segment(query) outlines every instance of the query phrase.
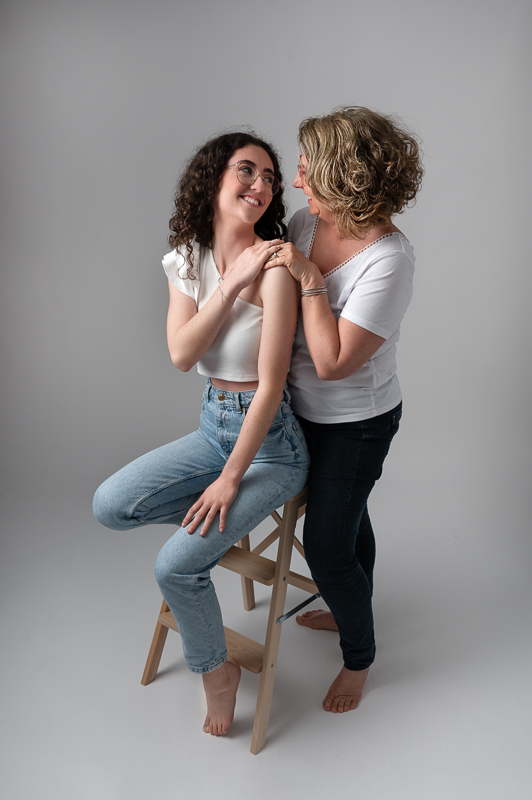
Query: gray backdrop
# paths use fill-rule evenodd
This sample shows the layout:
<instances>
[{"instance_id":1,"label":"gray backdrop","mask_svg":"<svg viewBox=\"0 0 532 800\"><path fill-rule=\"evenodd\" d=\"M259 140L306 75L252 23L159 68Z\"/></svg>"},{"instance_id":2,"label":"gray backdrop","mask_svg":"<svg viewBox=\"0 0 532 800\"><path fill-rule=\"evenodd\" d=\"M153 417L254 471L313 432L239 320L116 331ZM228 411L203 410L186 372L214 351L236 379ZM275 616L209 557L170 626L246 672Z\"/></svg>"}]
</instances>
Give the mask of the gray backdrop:
<instances>
[{"instance_id":1,"label":"gray backdrop","mask_svg":"<svg viewBox=\"0 0 532 800\"><path fill-rule=\"evenodd\" d=\"M530 296L527 225L530 209L530 105L528 94L531 7L527 0L424 2L298 2L155 2L48 0L2 3L2 311L5 442L2 487L14 491L80 490L88 496L103 477L136 455L194 427L202 382L194 375L180 375L170 364L165 345L166 283L160 266L175 180L183 163L197 143L229 126L248 125L278 145L289 181L297 163L296 130L302 118L346 103L359 104L402 116L422 136L427 178L416 206L397 221L417 249L416 295L404 324L398 360L406 406L403 434L393 447L413 503L422 498L424 481L442 482L452 493L473 492L502 520L509 513L516 522L525 513L530 416L526 411L529 386L526 310ZM290 188L291 211L305 204L300 193ZM459 506L451 514L458 525Z\"/></svg>"},{"instance_id":2,"label":"gray backdrop","mask_svg":"<svg viewBox=\"0 0 532 800\"><path fill-rule=\"evenodd\" d=\"M278 770L298 781L299 796L338 796L354 769L363 798L518 798L529 785L530 630L530 368L527 312L532 294L530 262L530 1L526 0L372 0L276 0L217 2L213 0L4 0L0 6L2 342L2 538L1 585L6 703L6 797L143 799L173 787L177 763L183 791L194 791L200 761L213 762L227 796L248 797L232 788L241 767L264 771L257 798L275 796ZM303 117L327 112L338 104L361 104L403 117L422 137L427 176L416 206L396 221L416 248L416 292L403 326L398 360L406 413L371 505L379 534L376 609L380 656L370 676L368 695L352 720L331 720L319 710L320 694L337 661L336 646L320 638L320 658L306 632L294 624L282 642L293 666L278 671L269 744L255 762L246 754L256 685L244 676L235 734L222 752L197 729L195 688L172 644L165 652L167 674L145 690L138 683L160 599L150 569L168 530L111 535L90 517L91 493L109 474L139 454L195 428L203 379L173 369L165 344L166 282L161 266L174 186L183 162L199 142L228 127L247 124L278 145L289 182L295 173L297 127ZM223 610L241 602L233 579L223 597ZM304 205L302 194L290 189L291 212ZM343 768L321 774L322 755ZM118 625L108 609L128 610Z\"/></svg>"}]
</instances>

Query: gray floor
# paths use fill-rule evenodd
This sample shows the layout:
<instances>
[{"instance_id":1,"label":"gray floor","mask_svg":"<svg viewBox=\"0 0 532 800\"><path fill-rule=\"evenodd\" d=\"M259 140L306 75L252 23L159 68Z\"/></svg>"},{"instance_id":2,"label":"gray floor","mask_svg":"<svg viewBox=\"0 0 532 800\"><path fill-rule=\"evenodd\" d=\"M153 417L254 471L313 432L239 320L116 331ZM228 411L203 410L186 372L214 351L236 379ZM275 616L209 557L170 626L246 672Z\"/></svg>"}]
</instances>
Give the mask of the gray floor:
<instances>
[{"instance_id":1,"label":"gray floor","mask_svg":"<svg viewBox=\"0 0 532 800\"><path fill-rule=\"evenodd\" d=\"M245 672L238 697L236 721L228 738L213 739L200 731L204 709L199 679L184 668L178 635L170 633L158 678L148 688L139 684L160 600L151 570L157 551L171 529L153 528L126 535L109 533L92 520L88 496L62 498L48 494L29 503L9 496L4 519L9 536L2 570L3 714L3 764L0 774L1 797L11 800L133 800L203 793L222 798L334 798L345 792L365 800L520 799L529 796L531 739L530 632L531 589L528 569L515 546L510 557L492 530L498 520L481 519L472 497L471 520L453 529L443 511L442 488L426 489L426 505L414 514L406 507L400 471L392 467L389 481L376 489L373 515L380 532L375 611L379 652L358 711L338 717L321 711L320 700L340 665L336 634L300 629L293 620L284 625L267 745L257 757L248 753L258 678ZM258 586L258 606L252 613L242 611L238 577L219 568L215 579L227 624L259 638L266 624L268 590ZM291 589L289 603L296 604L303 594Z\"/></svg>"}]
</instances>

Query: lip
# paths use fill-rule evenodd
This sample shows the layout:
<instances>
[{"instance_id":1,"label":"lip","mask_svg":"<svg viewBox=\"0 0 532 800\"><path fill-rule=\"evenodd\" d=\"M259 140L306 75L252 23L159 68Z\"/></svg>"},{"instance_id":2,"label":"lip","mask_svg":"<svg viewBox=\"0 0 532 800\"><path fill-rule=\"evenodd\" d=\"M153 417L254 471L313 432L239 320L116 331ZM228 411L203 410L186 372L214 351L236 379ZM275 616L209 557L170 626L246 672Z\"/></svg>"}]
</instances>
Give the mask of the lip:
<instances>
[{"instance_id":1,"label":"lip","mask_svg":"<svg viewBox=\"0 0 532 800\"><path fill-rule=\"evenodd\" d=\"M265 204L263 202L258 196L251 194L247 193L245 194L240 195L241 199L242 199L247 202L247 204L251 206L252 207L258 208ZM250 203L245 199L248 198L251 200L256 201L259 205L255 205Z\"/></svg>"}]
</instances>

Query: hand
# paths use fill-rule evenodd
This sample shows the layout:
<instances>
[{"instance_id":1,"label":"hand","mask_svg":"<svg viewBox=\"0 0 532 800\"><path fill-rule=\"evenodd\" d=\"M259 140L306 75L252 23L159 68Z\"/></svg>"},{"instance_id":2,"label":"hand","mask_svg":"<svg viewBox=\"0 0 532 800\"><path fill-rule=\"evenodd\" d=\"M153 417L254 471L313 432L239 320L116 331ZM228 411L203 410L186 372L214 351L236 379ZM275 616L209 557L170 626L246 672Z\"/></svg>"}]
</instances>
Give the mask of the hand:
<instances>
[{"instance_id":1,"label":"hand","mask_svg":"<svg viewBox=\"0 0 532 800\"><path fill-rule=\"evenodd\" d=\"M245 249L237 259L230 274L238 283L240 290L252 283L258 275L268 260L277 249L284 243L281 239L267 241L262 241Z\"/></svg>"},{"instance_id":2,"label":"hand","mask_svg":"<svg viewBox=\"0 0 532 800\"><path fill-rule=\"evenodd\" d=\"M226 523L227 513L237 494L240 481L236 482L222 475L206 489L198 500L189 510L183 521L182 526L186 527L190 522L187 533L192 534L203 520L200 536L205 536L216 514L220 512L219 531L223 532Z\"/></svg>"},{"instance_id":3,"label":"hand","mask_svg":"<svg viewBox=\"0 0 532 800\"><path fill-rule=\"evenodd\" d=\"M275 257L272 256L265 265L263 269L269 269L278 266L285 266L296 281L301 284L301 288L308 288L323 285L323 278L317 266L306 258L301 251L296 248L292 243L283 243L277 250Z\"/></svg>"}]
</instances>

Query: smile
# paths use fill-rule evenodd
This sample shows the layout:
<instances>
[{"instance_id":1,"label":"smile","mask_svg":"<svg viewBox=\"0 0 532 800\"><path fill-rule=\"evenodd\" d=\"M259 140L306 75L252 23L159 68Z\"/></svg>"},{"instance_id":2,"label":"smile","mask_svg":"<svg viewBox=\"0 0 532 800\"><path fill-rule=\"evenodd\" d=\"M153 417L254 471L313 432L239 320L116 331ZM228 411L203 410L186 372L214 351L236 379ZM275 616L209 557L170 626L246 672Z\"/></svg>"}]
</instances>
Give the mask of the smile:
<instances>
[{"instance_id":1,"label":"smile","mask_svg":"<svg viewBox=\"0 0 532 800\"><path fill-rule=\"evenodd\" d=\"M244 195L240 197L242 199L249 204L255 207L261 206L262 205L261 201L260 201L256 198L251 197L251 196Z\"/></svg>"}]
</instances>

